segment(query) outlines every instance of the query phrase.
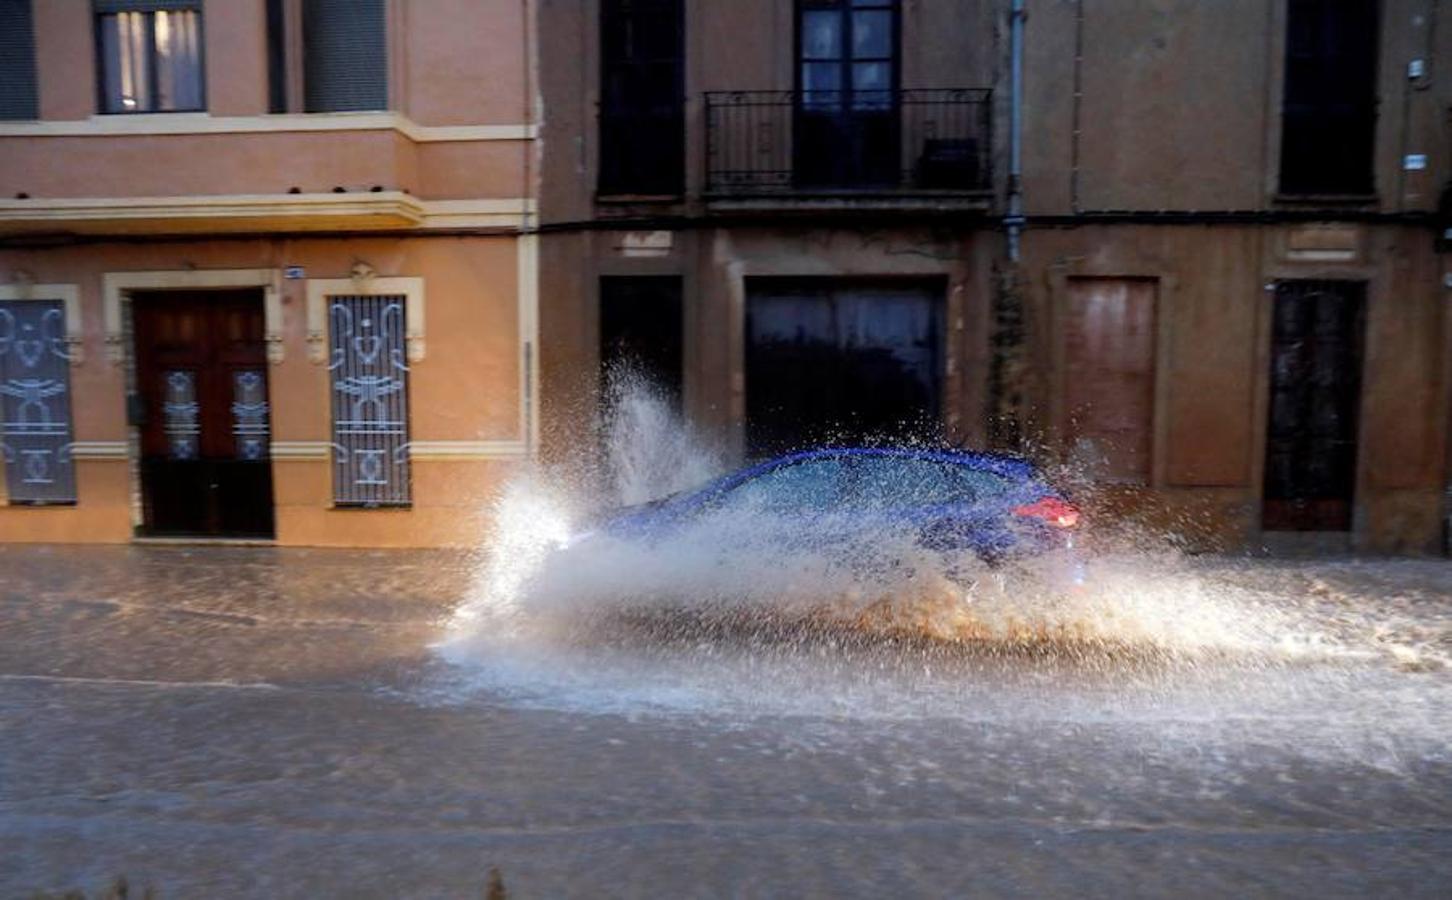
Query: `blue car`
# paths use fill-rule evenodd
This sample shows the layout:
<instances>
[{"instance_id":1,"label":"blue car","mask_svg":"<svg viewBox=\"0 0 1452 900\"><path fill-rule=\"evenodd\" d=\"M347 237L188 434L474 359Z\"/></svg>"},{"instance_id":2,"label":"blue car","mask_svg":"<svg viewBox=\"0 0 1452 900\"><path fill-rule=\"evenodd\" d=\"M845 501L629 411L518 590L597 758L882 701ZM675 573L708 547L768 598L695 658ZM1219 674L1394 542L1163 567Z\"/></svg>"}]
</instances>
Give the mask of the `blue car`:
<instances>
[{"instance_id":1,"label":"blue car","mask_svg":"<svg viewBox=\"0 0 1452 900\"><path fill-rule=\"evenodd\" d=\"M971 555L990 563L1072 548L1081 513L1028 462L992 454L921 449L837 448L800 452L770 460L716 480L702 488L620 511L597 527L595 533L630 539L663 538L713 513L741 509L798 524L799 539L819 544L832 541L853 530L890 530L897 535L907 534L923 548L958 557Z\"/></svg>"}]
</instances>

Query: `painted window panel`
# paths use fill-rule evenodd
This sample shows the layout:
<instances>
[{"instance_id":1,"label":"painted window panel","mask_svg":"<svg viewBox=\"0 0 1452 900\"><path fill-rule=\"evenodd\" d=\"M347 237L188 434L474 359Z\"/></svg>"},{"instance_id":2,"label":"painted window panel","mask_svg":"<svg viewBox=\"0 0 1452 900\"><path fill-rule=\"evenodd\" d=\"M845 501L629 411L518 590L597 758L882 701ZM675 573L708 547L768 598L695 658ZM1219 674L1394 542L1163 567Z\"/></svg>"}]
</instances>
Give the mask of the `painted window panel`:
<instances>
[{"instance_id":1,"label":"painted window panel","mask_svg":"<svg viewBox=\"0 0 1452 900\"><path fill-rule=\"evenodd\" d=\"M408 376L405 337L405 297L401 295L335 296L329 298L329 367L332 397L335 504L368 508L411 505L411 475L409 449Z\"/></svg>"},{"instance_id":2,"label":"painted window panel","mask_svg":"<svg viewBox=\"0 0 1452 900\"><path fill-rule=\"evenodd\" d=\"M1148 484L1151 476L1155 358L1155 307L1156 283L1153 279L1077 278L1069 282L1067 331L1066 395L1067 433L1071 456L1097 478L1117 483Z\"/></svg>"},{"instance_id":3,"label":"painted window panel","mask_svg":"<svg viewBox=\"0 0 1452 900\"><path fill-rule=\"evenodd\" d=\"M22 504L73 503L76 499L75 473L71 455L73 439L64 304L57 300L18 300L0 302L0 441L10 502Z\"/></svg>"}]
</instances>

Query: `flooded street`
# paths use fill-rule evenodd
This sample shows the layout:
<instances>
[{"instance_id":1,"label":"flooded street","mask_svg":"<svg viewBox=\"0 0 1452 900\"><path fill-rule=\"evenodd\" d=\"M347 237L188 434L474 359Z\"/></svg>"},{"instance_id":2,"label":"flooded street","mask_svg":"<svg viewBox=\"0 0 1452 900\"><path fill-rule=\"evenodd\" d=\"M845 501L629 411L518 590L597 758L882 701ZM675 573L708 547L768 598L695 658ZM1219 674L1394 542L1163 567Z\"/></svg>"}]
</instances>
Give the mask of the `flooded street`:
<instances>
[{"instance_id":1,"label":"flooded street","mask_svg":"<svg viewBox=\"0 0 1452 900\"><path fill-rule=\"evenodd\" d=\"M83 548L0 546L0 897L104 885L118 873L167 897L478 897L496 865L510 897L609 896L1285 895L1446 897L1452 890L1452 569L1445 561L1268 561L1192 557L1154 565L1105 562L1093 646L985 640L961 642L768 628L627 628L612 634L507 635L461 613L481 591L478 559L443 553L151 547Z\"/></svg>"}]
</instances>

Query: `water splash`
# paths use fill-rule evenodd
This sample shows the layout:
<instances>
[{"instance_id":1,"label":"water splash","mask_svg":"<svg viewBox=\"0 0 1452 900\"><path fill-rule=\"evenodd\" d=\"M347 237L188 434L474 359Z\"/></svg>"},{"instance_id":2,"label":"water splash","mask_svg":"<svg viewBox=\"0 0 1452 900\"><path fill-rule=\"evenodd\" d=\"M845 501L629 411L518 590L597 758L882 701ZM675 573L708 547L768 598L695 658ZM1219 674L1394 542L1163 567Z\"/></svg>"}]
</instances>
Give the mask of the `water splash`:
<instances>
[{"instance_id":1,"label":"water splash","mask_svg":"<svg viewBox=\"0 0 1452 900\"><path fill-rule=\"evenodd\" d=\"M632 505L698 486L724 470L723 454L691 431L681 419L675 399L635 367L624 364L613 367L607 374L604 423L606 466L613 500L617 505Z\"/></svg>"},{"instance_id":2,"label":"water splash","mask_svg":"<svg viewBox=\"0 0 1452 900\"><path fill-rule=\"evenodd\" d=\"M495 690L525 701L567 697L592 708L742 709L862 715L948 714L964 706L1021 713L1024 683L1080 692L1097 683L1162 691L1171 683L1249 696L1265 672L1295 670L1337 674L1368 662L1397 671L1436 671L1445 666L1452 625L1382 613L1380 632L1359 612L1277 569L1272 575L1224 558L1195 558L1178 551L1166 536L1098 524L1086 582L1071 586L1064 577L1064 560L1051 555L1013 566L991 566L973 558L946 561L901 532L856 533L830 546L802 540L800 524L752 508L721 511L652 541L583 534L602 502L596 485L541 467L508 487L494 509L497 527L471 598L458 611L440 651ZM686 432L665 396L631 376L615 381L605 425L606 506L647 500L701 483L720 470L721 455ZM1396 621L1419 621L1422 635Z\"/></svg>"}]
</instances>

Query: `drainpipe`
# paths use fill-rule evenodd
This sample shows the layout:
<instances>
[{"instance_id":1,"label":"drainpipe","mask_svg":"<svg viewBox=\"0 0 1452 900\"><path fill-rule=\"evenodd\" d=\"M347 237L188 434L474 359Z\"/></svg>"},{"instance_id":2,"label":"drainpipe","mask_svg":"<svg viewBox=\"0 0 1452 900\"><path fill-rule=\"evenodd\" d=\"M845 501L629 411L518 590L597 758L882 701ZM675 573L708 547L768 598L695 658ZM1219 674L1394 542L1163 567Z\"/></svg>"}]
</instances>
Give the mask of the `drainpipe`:
<instances>
[{"instance_id":1,"label":"drainpipe","mask_svg":"<svg viewBox=\"0 0 1452 900\"><path fill-rule=\"evenodd\" d=\"M1023 0L1012 0L1010 16L1010 100L1009 167L1007 191L1007 213L1003 221L1007 237L1007 252L1011 263L1018 263L1020 255L1020 235L1024 222L1021 177L1023 43L1023 32L1026 15Z\"/></svg>"}]
</instances>

